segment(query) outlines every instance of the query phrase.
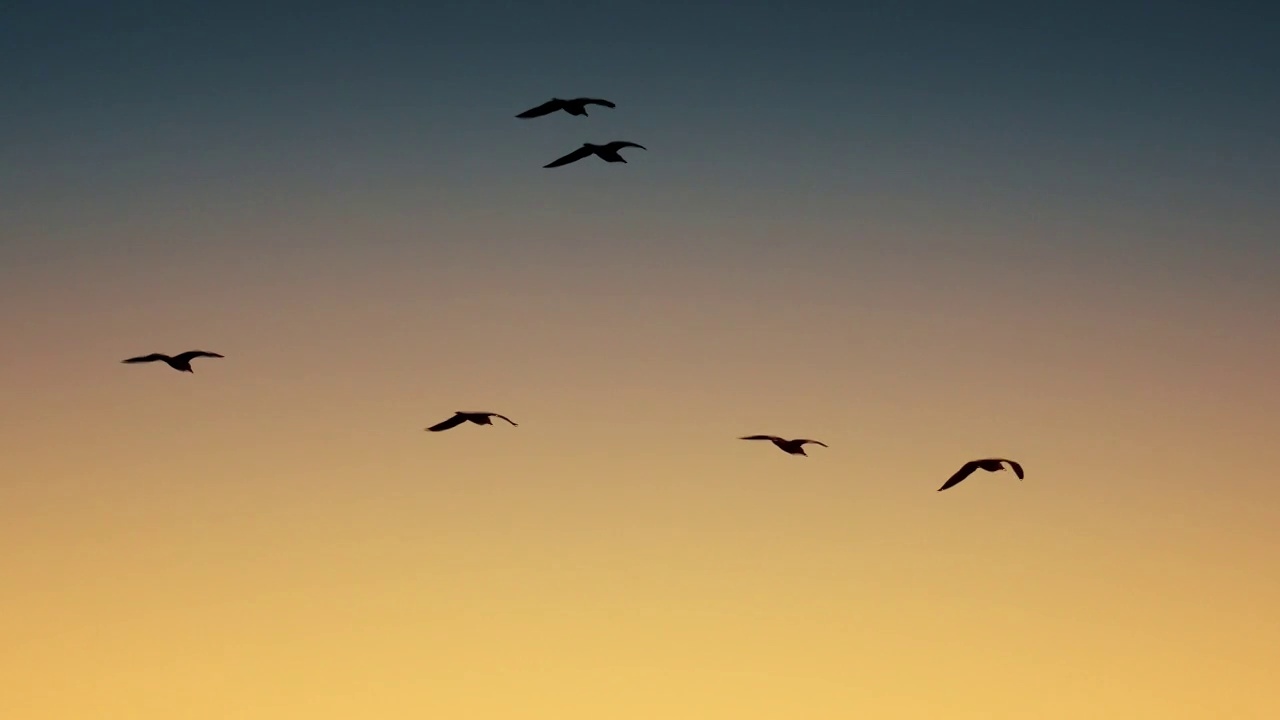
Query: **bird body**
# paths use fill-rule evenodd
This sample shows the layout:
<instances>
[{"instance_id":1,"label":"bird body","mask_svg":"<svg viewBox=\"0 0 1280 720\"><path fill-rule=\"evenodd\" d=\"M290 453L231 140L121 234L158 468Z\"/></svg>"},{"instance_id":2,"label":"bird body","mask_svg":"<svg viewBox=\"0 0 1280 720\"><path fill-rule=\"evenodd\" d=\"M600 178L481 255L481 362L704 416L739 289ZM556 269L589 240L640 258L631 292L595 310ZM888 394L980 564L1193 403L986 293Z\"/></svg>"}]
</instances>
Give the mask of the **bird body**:
<instances>
[{"instance_id":1,"label":"bird body","mask_svg":"<svg viewBox=\"0 0 1280 720\"><path fill-rule=\"evenodd\" d=\"M553 168L572 163L590 156L594 154L606 162L617 163L626 163L627 161L620 155L619 150L625 147L634 147L648 150L644 146L628 141L614 141L603 145L599 145L591 143L585 143L578 149L559 158L542 167Z\"/></svg>"},{"instance_id":2,"label":"bird body","mask_svg":"<svg viewBox=\"0 0 1280 720\"><path fill-rule=\"evenodd\" d=\"M807 456L807 454L803 447L806 444L815 444L825 447L829 447L820 441L808 439L785 439L780 437L769 435L753 435L739 438L745 440L769 440L779 448L789 454Z\"/></svg>"},{"instance_id":3,"label":"bird body","mask_svg":"<svg viewBox=\"0 0 1280 720\"><path fill-rule=\"evenodd\" d=\"M192 373L191 360L198 357L222 358L225 356L215 353L197 350L182 353L176 356L169 356L158 353L126 359L120 362L128 364L134 364L160 361L164 362L177 371Z\"/></svg>"},{"instance_id":4,"label":"bird body","mask_svg":"<svg viewBox=\"0 0 1280 720\"><path fill-rule=\"evenodd\" d=\"M489 412L472 412L456 411L453 416L425 429L426 431L439 432L453 428L465 422L471 422L478 425L492 425L492 417L498 417L517 427L515 422L501 414Z\"/></svg>"},{"instance_id":5,"label":"bird body","mask_svg":"<svg viewBox=\"0 0 1280 720\"><path fill-rule=\"evenodd\" d=\"M1002 471L1006 469L1004 465L1008 464L1020 481L1024 478L1024 472L1022 466L1017 462L1002 458L989 458L970 461L966 463L947 480L937 491L945 490L961 482L978 469L990 472Z\"/></svg>"},{"instance_id":6,"label":"bird body","mask_svg":"<svg viewBox=\"0 0 1280 720\"><path fill-rule=\"evenodd\" d=\"M611 108L617 107L614 103L607 100L595 98L581 98L569 99L554 98L540 105L525 111L515 116L522 119L528 119L542 116L561 110L571 115L578 116L588 116L585 106L593 104Z\"/></svg>"}]
</instances>

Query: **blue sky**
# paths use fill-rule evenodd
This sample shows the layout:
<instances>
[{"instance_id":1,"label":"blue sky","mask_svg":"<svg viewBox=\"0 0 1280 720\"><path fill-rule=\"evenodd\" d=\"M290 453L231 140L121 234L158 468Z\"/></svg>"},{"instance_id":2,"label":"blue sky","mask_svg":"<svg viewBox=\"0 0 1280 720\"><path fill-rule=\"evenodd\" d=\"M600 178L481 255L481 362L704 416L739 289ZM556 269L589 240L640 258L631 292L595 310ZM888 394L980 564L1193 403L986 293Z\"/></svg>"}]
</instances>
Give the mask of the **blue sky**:
<instances>
[{"instance_id":1,"label":"blue sky","mask_svg":"<svg viewBox=\"0 0 1280 720\"><path fill-rule=\"evenodd\" d=\"M1058 254L1068 247L1136 269L1154 263L1217 268L1244 278L1276 268L1274 188L1280 185L1279 45L1265 4L1169 3L1055 4L845 3L309 3L305 4L24 2L10 7L0 33L0 59L9 109L0 120L0 186L6 196L0 251L13 269L37 257L47 264L102 252L139 252L128 240L99 244L92 229L117 227L123 237L160 208L184 208L192 220L366 202L386 211L531 218L565 206L638 224L679 216L688 228L738 220L718 232L762 251L775 241L741 237L743 227L783 227L801 220L828 228L791 242L836 252L856 233L866 243L944 224L974 248L989 240L1005 251ZM540 166L584 141L630 139L648 147L622 174L600 163L549 176ZM620 107L581 117L518 122L512 116L554 94L611 97Z\"/></svg>"}]
</instances>

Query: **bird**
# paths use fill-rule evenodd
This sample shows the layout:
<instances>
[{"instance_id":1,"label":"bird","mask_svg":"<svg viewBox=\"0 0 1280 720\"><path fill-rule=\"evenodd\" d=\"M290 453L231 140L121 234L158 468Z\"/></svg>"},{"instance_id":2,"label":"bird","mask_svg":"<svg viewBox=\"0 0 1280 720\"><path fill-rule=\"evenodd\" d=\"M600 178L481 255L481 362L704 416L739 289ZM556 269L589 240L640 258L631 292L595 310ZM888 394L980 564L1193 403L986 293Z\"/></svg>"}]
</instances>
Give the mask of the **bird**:
<instances>
[{"instance_id":1,"label":"bird","mask_svg":"<svg viewBox=\"0 0 1280 720\"><path fill-rule=\"evenodd\" d=\"M166 363L175 370L183 372L194 373L190 363L195 358L201 357L220 358L225 357L220 354L199 350L191 350L172 357L159 353L125 359L121 363L134 364L161 361Z\"/></svg>"},{"instance_id":2,"label":"bird","mask_svg":"<svg viewBox=\"0 0 1280 720\"><path fill-rule=\"evenodd\" d=\"M620 162L624 163L628 162L617 152L623 147L635 147L648 150L644 146L628 141L615 141L602 145L598 145L590 143L585 143L578 149L555 160L542 167L547 168L553 168L575 162L594 154L607 162L615 163Z\"/></svg>"},{"instance_id":3,"label":"bird","mask_svg":"<svg viewBox=\"0 0 1280 720\"><path fill-rule=\"evenodd\" d=\"M1002 458L989 458L968 461L946 481L938 490L939 492L947 489L961 482L976 470L980 469L990 472L1002 471L1006 469L1003 464L1007 463L1011 467L1016 476L1021 481L1024 477L1023 467L1017 462Z\"/></svg>"},{"instance_id":4,"label":"bird","mask_svg":"<svg viewBox=\"0 0 1280 720\"><path fill-rule=\"evenodd\" d=\"M425 428L426 431L439 432L453 428L465 422L469 421L478 425L492 425L492 417L498 417L515 426L518 424L503 415L490 412L472 412L456 411L453 416L432 426Z\"/></svg>"},{"instance_id":5,"label":"bird","mask_svg":"<svg viewBox=\"0 0 1280 720\"><path fill-rule=\"evenodd\" d=\"M825 447L829 447L820 441L808 439L785 439L780 437L769 435L753 435L739 438L745 440L769 440L779 448L789 454L807 456L803 446L808 443L816 444Z\"/></svg>"},{"instance_id":6,"label":"bird","mask_svg":"<svg viewBox=\"0 0 1280 720\"><path fill-rule=\"evenodd\" d=\"M614 103L608 100L593 98L583 98L569 99L554 98L540 105L525 111L515 116L522 119L528 119L543 116L562 109L570 115L581 116L588 116L586 105L592 104L612 108L617 107Z\"/></svg>"}]
</instances>

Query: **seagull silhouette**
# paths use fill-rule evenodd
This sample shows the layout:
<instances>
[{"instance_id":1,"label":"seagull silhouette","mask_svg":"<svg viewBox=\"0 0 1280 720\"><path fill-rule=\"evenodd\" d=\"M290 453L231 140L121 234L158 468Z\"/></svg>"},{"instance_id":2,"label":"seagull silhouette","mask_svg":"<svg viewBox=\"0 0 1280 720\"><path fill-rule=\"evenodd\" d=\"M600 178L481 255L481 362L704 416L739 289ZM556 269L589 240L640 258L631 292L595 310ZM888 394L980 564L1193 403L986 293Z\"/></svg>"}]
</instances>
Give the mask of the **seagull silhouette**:
<instances>
[{"instance_id":1,"label":"seagull silhouette","mask_svg":"<svg viewBox=\"0 0 1280 720\"><path fill-rule=\"evenodd\" d=\"M522 119L528 119L543 116L556 111L562 110L571 115L580 116L588 116L586 105L592 104L612 108L617 107L614 103L604 99L588 98L565 99L557 98L552 99L538 106L525 111L515 116Z\"/></svg>"},{"instance_id":2,"label":"seagull silhouette","mask_svg":"<svg viewBox=\"0 0 1280 720\"><path fill-rule=\"evenodd\" d=\"M425 429L427 431L438 432L450 429L468 421L480 425L492 425L492 417L498 417L517 427L515 422L501 414L489 412L470 412L456 411L453 416Z\"/></svg>"},{"instance_id":3,"label":"seagull silhouette","mask_svg":"<svg viewBox=\"0 0 1280 720\"><path fill-rule=\"evenodd\" d=\"M980 469L990 472L1005 471L1004 463L1008 463L1019 480L1025 478L1022 466L1017 462L1002 458L989 458L970 461L966 463L947 480L937 491L945 490L961 482L976 470Z\"/></svg>"},{"instance_id":4,"label":"seagull silhouette","mask_svg":"<svg viewBox=\"0 0 1280 720\"><path fill-rule=\"evenodd\" d=\"M623 147L635 147L648 150L644 146L628 141L615 141L602 145L598 145L590 143L585 143L578 149L555 160L542 167L547 168L554 168L578 161L594 154L608 162L615 163L620 162L624 163L628 162L617 152Z\"/></svg>"},{"instance_id":5,"label":"seagull silhouette","mask_svg":"<svg viewBox=\"0 0 1280 720\"><path fill-rule=\"evenodd\" d=\"M739 438L745 440L769 440L779 448L789 454L807 456L803 446L808 443L816 444L825 447L829 447L819 441L808 439L785 439L780 437L769 435L753 435Z\"/></svg>"},{"instance_id":6,"label":"seagull silhouette","mask_svg":"<svg viewBox=\"0 0 1280 720\"><path fill-rule=\"evenodd\" d=\"M161 361L166 363L175 370L190 373L194 372L190 364L192 359L200 357L222 358L225 356L215 353L197 350L185 352L173 357L158 353L126 359L121 363L134 364Z\"/></svg>"}]
</instances>

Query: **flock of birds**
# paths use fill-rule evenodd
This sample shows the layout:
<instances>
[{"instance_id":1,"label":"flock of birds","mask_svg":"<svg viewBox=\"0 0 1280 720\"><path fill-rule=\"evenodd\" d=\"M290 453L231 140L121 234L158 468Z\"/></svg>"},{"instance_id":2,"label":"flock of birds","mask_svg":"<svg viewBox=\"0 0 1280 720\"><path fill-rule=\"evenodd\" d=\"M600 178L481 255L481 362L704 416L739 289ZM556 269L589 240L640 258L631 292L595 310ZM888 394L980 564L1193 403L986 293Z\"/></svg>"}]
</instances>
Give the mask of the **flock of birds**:
<instances>
[{"instance_id":1,"label":"flock of birds","mask_svg":"<svg viewBox=\"0 0 1280 720\"><path fill-rule=\"evenodd\" d=\"M586 107L592 104L615 109L616 104L608 100L586 97L570 99L555 98L514 116L523 119L537 118L559 111L576 116L588 116ZM613 141L602 145L585 143L579 148L547 164L544 168L560 167L594 155L609 163L627 162L618 152L627 146L648 149L631 141ZM977 470L996 472L1005 470L1007 465L1020 481L1024 478L1023 468L1018 462L1004 458L986 458L972 460L963 464L937 491L941 491L955 486ZM163 362L179 372L195 373L190 362L197 358L224 358L221 354L200 350L192 350L173 356L157 353L130 358L121 362L129 364ZM442 432L469 422L481 426L493 426L493 418L499 418L514 426L519 425L503 414L491 412L474 412L456 411L454 415L425 429L431 432ZM738 438L742 440L766 440L790 455L808 456L803 446L810 444L828 447L824 442L804 438L788 439L772 435L758 434Z\"/></svg>"}]
</instances>

